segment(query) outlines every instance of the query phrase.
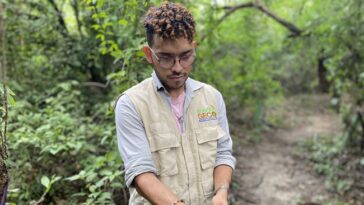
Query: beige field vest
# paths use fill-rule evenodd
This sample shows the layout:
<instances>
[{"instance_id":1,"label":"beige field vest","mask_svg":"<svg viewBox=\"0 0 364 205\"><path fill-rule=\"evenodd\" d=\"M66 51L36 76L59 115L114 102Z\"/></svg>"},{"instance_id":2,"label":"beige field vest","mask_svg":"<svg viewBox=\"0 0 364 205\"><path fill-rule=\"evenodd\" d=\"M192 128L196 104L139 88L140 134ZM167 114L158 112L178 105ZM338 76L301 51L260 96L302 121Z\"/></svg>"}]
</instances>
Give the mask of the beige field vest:
<instances>
[{"instance_id":1,"label":"beige field vest","mask_svg":"<svg viewBox=\"0 0 364 205\"><path fill-rule=\"evenodd\" d=\"M190 205L207 205L211 204L214 189L213 180L213 172L215 163L217 148L217 140L226 134L218 124L217 115L216 91L210 86L205 84L199 89L194 92L191 102L184 117L186 125L185 132L181 134L177 127L169 105L156 90L151 78L150 78L126 91L140 116L143 123L153 157L158 171L157 177L179 197L184 200ZM140 205L151 204L141 196L140 196L134 188L130 188L130 205Z\"/></svg>"}]
</instances>

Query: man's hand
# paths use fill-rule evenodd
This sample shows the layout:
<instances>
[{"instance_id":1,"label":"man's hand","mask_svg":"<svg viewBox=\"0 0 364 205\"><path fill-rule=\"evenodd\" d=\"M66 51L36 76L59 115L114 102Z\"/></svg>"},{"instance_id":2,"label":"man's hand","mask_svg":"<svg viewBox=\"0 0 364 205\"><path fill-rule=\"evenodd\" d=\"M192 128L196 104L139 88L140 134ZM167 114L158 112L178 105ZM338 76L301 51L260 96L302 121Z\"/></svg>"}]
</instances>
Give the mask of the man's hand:
<instances>
[{"instance_id":1,"label":"man's hand","mask_svg":"<svg viewBox=\"0 0 364 205\"><path fill-rule=\"evenodd\" d=\"M226 205L229 203L227 202L229 185L231 181L232 172L233 170L230 166L226 165L220 165L214 168L214 181L215 195L212 200L212 205Z\"/></svg>"},{"instance_id":2,"label":"man's hand","mask_svg":"<svg viewBox=\"0 0 364 205\"><path fill-rule=\"evenodd\" d=\"M165 205L169 205L180 200L175 194L156 177L153 173L150 173L146 172L148 173L143 173L139 175L134 178L134 184L139 194L149 201L150 203L154 204ZM175 204L179 205L184 203L179 202Z\"/></svg>"},{"instance_id":3,"label":"man's hand","mask_svg":"<svg viewBox=\"0 0 364 205\"><path fill-rule=\"evenodd\" d=\"M228 195L228 191L224 189L220 189L222 190L218 190L218 191L214 197L213 197L212 201L212 205L228 205L228 200L227 202Z\"/></svg>"}]
</instances>

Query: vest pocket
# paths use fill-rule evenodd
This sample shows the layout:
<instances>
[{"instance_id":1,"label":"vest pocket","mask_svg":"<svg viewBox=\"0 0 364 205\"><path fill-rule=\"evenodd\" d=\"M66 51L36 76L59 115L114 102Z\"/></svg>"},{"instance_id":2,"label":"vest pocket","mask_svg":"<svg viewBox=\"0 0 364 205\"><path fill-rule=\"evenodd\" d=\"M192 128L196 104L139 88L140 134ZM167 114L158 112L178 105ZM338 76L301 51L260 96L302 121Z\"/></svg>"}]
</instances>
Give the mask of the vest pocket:
<instances>
[{"instance_id":1,"label":"vest pocket","mask_svg":"<svg viewBox=\"0 0 364 205\"><path fill-rule=\"evenodd\" d=\"M180 148L180 145L175 135L171 133L154 133L151 137L149 141L150 143L150 147L153 157L155 161L156 167L158 171L157 175L164 176L172 176L178 174L177 157L177 151L179 146Z\"/></svg>"},{"instance_id":2,"label":"vest pocket","mask_svg":"<svg viewBox=\"0 0 364 205\"><path fill-rule=\"evenodd\" d=\"M207 204L211 204L212 198L214 194L214 185L212 177L210 177L210 179L203 181L202 180L202 185L204 193L205 199Z\"/></svg>"},{"instance_id":3,"label":"vest pocket","mask_svg":"<svg viewBox=\"0 0 364 205\"><path fill-rule=\"evenodd\" d=\"M204 170L213 167L215 163L217 150L217 140L224 136L226 134L225 133L219 125L212 125L214 126L210 126L199 129L196 133L197 134L197 138L199 154L200 159L201 167Z\"/></svg>"}]
</instances>

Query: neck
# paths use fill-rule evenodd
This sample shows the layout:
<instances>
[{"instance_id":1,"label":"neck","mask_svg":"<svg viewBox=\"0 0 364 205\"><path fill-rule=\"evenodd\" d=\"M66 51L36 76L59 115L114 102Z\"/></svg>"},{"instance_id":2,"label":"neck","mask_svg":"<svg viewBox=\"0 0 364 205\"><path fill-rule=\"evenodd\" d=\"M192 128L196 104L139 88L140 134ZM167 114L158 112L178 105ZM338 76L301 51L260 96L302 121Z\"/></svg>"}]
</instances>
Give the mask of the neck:
<instances>
[{"instance_id":1,"label":"neck","mask_svg":"<svg viewBox=\"0 0 364 205\"><path fill-rule=\"evenodd\" d=\"M167 88L169 95L170 95L172 99L176 99L184 92L185 86L185 85L182 87L177 89L169 90Z\"/></svg>"}]
</instances>

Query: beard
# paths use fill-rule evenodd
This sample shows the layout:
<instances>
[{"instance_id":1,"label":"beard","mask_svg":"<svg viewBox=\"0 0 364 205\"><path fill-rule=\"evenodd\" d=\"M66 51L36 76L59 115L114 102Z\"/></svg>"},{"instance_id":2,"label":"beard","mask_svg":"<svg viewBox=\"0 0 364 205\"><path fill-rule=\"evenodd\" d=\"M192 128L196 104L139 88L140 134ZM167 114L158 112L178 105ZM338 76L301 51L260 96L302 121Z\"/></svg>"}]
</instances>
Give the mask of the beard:
<instances>
[{"instance_id":1,"label":"beard","mask_svg":"<svg viewBox=\"0 0 364 205\"><path fill-rule=\"evenodd\" d=\"M163 76L159 73L156 70L156 73L159 79L163 85L167 90L167 91L178 90L183 88L188 77L188 74L186 73L177 73L175 72L169 75L165 75Z\"/></svg>"}]
</instances>

